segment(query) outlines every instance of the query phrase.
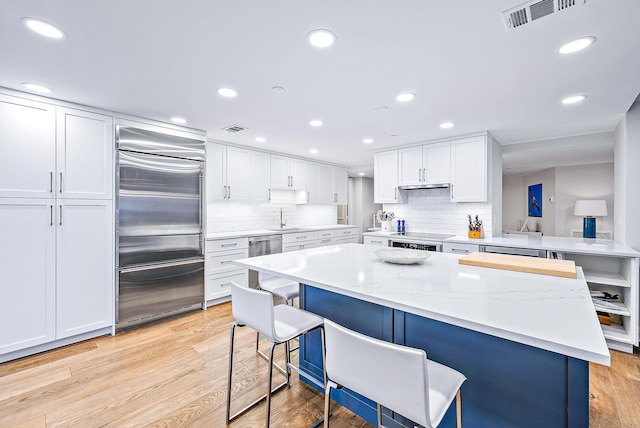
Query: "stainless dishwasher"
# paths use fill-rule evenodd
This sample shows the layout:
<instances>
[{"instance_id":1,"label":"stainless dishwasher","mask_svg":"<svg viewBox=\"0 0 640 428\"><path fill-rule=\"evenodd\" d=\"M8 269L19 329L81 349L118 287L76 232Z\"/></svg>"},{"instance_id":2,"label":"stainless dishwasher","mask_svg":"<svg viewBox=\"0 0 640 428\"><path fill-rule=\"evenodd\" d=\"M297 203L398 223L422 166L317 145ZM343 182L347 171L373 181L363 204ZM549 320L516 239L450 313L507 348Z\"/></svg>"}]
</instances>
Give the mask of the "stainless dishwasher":
<instances>
[{"instance_id":1,"label":"stainless dishwasher","mask_svg":"<svg viewBox=\"0 0 640 428\"><path fill-rule=\"evenodd\" d=\"M265 255L281 253L282 251L282 234L275 234L273 235L266 235L249 237L249 257L253 257ZM259 281L258 272L253 270L249 270L249 287L257 289L259 288Z\"/></svg>"}]
</instances>

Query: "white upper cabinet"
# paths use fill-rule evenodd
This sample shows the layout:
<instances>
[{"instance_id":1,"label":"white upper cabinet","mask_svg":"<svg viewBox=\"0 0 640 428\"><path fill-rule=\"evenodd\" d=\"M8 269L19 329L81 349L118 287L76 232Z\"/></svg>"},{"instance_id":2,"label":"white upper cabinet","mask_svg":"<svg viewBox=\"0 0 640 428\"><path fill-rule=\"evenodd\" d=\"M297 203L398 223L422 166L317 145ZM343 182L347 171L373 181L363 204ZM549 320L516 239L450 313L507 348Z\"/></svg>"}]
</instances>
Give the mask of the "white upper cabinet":
<instances>
[{"instance_id":1,"label":"white upper cabinet","mask_svg":"<svg viewBox=\"0 0 640 428\"><path fill-rule=\"evenodd\" d=\"M321 174L321 170L325 165L315 162L306 162L305 178L307 195L307 203L314 204L323 203L322 196L324 190L326 178Z\"/></svg>"},{"instance_id":2,"label":"white upper cabinet","mask_svg":"<svg viewBox=\"0 0 640 428\"><path fill-rule=\"evenodd\" d=\"M306 161L279 155L271 154L271 178L270 183L272 189L297 190L305 190L305 179Z\"/></svg>"},{"instance_id":3,"label":"white upper cabinet","mask_svg":"<svg viewBox=\"0 0 640 428\"><path fill-rule=\"evenodd\" d=\"M226 200L248 202L251 200L251 181L249 178L251 174L251 151L233 146L227 146L226 153Z\"/></svg>"},{"instance_id":4,"label":"white upper cabinet","mask_svg":"<svg viewBox=\"0 0 640 428\"><path fill-rule=\"evenodd\" d=\"M268 202L270 198L270 154L265 152L251 151L250 179L251 193L251 200L254 202Z\"/></svg>"},{"instance_id":5,"label":"white upper cabinet","mask_svg":"<svg viewBox=\"0 0 640 428\"><path fill-rule=\"evenodd\" d=\"M325 164L320 165L320 198L319 203L326 204L334 204L335 202L334 181L333 166Z\"/></svg>"},{"instance_id":6,"label":"white upper cabinet","mask_svg":"<svg viewBox=\"0 0 640 428\"><path fill-rule=\"evenodd\" d=\"M389 150L391 151L377 152L374 155L374 203L398 203L403 202L398 191L398 150Z\"/></svg>"},{"instance_id":7,"label":"white upper cabinet","mask_svg":"<svg viewBox=\"0 0 640 428\"><path fill-rule=\"evenodd\" d=\"M398 186L413 186L450 183L450 142L447 142L435 143L412 147L399 149L398 154L399 171L398 180Z\"/></svg>"},{"instance_id":8,"label":"white upper cabinet","mask_svg":"<svg viewBox=\"0 0 640 428\"><path fill-rule=\"evenodd\" d=\"M211 203L226 200L227 196L226 181L226 146L224 145L211 142L207 142L206 147L206 198L208 203Z\"/></svg>"},{"instance_id":9,"label":"white upper cabinet","mask_svg":"<svg viewBox=\"0 0 640 428\"><path fill-rule=\"evenodd\" d=\"M54 196L54 174L56 174L55 155L55 107L48 104L30 101L4 95L0 95L0 162L0 197L45 197L50 198Z\"/></svg>"},{"instance_id":10,"label":"white upper cabinet","mask_svg":"<svg viewBox=\"0 0 640 428\"><path fill-rule=\"evenodd\" d=\"M223 201L253 202L265 202L269 200L270 160L270 154L212 142L208 142L206 152L206 191L208 203Z\"/></svg>"},{"instance_id":11,"label":"white upper cabinet","mask_svg":"<svg viewBox=\"0 0 640 428\"><path fill-rule=\"evenodd\" d=\"M487 202L487 185L488 181L487 177L488 171L487 141L486 136L474 137L451 141L451 187L450 192L451 202Z\"/></svg>"},{"instance_id":12,"label":"white upper cabinet","mask_svg":"<svg viewBox=\"0 0 640 428\"><path fill-rule=\"evenodd\" d=\"M104 199L111 199L113 195L113 154L114 150L113 135L113 121L112 117L74 109L58 107L57 112L57 173L55 178L58 195L65 198Z\"/></svg>"},{"instance_id":13,"label":"white upper cabinet","mask_svg":"<svg viewBox=\"0 0 640 428\"><path fill-rule=\"evenodd\" d=\"M348 176L346 168L337 167L333 167L333 186L335 198L334 203L338 205L347 205L347 186Z\"/></svg>"},{"instance_id":14,"label":"white upper cabinet","mask_svg":"<svg viewBox=\"0 0 640 428\"><path fill-rule=\"evenodd\" d=\"M2 154L0 161L0 197L51 197L97 199L111 199L113 195L113 155L114 151L113 130L113 120L110 116L25 100L8 96L0 95L0 143Z\"/></svg>"}]
</instances>

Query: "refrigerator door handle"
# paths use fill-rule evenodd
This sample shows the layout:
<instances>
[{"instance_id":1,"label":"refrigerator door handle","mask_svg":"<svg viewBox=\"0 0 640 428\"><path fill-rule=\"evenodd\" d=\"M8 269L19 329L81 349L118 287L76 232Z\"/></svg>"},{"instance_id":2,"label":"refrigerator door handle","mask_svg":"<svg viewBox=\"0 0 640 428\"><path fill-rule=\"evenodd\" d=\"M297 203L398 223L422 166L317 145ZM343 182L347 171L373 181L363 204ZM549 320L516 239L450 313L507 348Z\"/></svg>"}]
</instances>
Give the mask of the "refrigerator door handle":
<instances>
[{"instance_id":1,"label":"refrigerator door handle","mask_svg":"<svg viewBox=\"0 0 640 428\"><path fill-rule=\"evenodd\" d=\"M157 264L138 266L121 268L119 269L120 273L125 273L149 270L156 268L164 268L178 266L200 263L204 262L202 257L197 259L194 259L178 261L177 262Z\"/></svg>"},{"instance_id":2,"label":"refrigerator door handle","mask_svg":"<svg viewBox=\"0 0 640 428\"><path fill-rule=\"evenodd\" d=\"M60 179L60 184L59 191L62 195L63 191L63 173L61 172L59 173Z\"/></svg>"}]
</instances>

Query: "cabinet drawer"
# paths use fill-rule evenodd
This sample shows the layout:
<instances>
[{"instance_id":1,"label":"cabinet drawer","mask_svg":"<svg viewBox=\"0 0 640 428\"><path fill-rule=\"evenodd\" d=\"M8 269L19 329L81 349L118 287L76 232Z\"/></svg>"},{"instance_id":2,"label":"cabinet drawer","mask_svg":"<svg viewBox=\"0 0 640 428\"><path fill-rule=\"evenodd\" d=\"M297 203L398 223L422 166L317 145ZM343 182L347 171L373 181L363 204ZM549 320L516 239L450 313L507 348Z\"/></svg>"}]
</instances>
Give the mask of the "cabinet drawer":
<instances>
[{"instance_id":1,"label":"cabinet drawer","mask_svg":"<svg viewBox=\"0 0 640 428\"><path fill-rule=\"evenodd\" d=\"M301 250L306 249L314 248L322 245L317 240L315 241L306 241L298 243L292 243L285 245L283 245L283 252L288 252ZM323 244L326 245L331 245L330 243L328 244Z\"/></svg>"},{"instance_id":2,"label":"cabinet drawer","mask_svg":"<svg viewBox=\"0 0 640 428\"><path fill-rule=\"evenodd\" d=\"M248 249L248 238L231 238L227 239L206 240L206 253L210 252L230 250L243 249Z\"/></svg>"},{"instance_id":3,"label":"cabinet drawer","mask_svg":"<svg viewBox=\"0 0 640 428\"><path fill-rule=\"evenodd\" d=\"M368 245L370 245L388 247L388 238L373 236L364 236L363 239L363 244Z\"/></svg>"},{"instance_id":4,"label":"cabinet drawer","mask_svg":"<svg viewBox=\"0 0 640 428\"><path fill-rule=\"evenodd\" d=\"M240 272L234 272L227 274L211 275L205 277L205 299L210 300L231 295L230 294L230 286L232 281L243 287L248 287L248 270L244 270Z\"/></svg>"},{"instance_id":5,"label":"cabinet drawer","mask_svg":"<svg viewBox=\"0 0 640 428\"><path fill-rule=\"evenodd\" d=\"M283 245L295 243L300 242L316 240L318 237L318 232L309 232L289 233L283 235Z\"/></svg>"},{"instance_id":6,"label":"cabinet drawer","mask_svg":"<svg viewBox=\"0 0 640 428\"><path fill-rule=\"evenodd\" d=\"M213 252L206 255L205 269L206 275L214 274L232 270L242 269L230 262L234 260L248 257L248 249L240 249L236 251Z\"/></svg>"},{"instance_id":7,"label":"cabinet drawer","mask_svg":"<svg viewBox=\"0 0 640 428\"><path fill-rule=\"evenodd\" d=\"M331 238L333 235L334 230L323 230L317 232L318 239L322 239Z\"/></svg>"},{"instance_id":8,"label":"cabinet drawer","mask_svg":"<svg viewBox=\"0 0 640 428\"><path fill-rule=\"evenodd\" d=\"M333 243L336 244L354 243L358 243L358 237L359 236L356 235L352 236L345 236L341 237L333 238Z\"/></svg>"},{"instance_id":9,"label":"cabinet drawer","mask_svg":"<svg viewBox=\"0 0 640 428\"><path fill-rule=\"evenodd\" d=\"M326 246L333 245L334 243L334 239L329 237L326 237L318 239L317 244L318 242L318 246Z\"/></svg>"},{"instance_id":10,"label":"cabinet drawer","mask_svg":"<svg viewBox=\"0 0 640 428\"><path fill-rule=\"evenodd\" d=\"M344 237L358 235L358 230L355 228L340 228L342 229L337 229L331 230L331 236L334 238Z\"/></svg>"},{"instance_id":11,"label":"cabinet drawer","mask_svg":"<svg viewBox=\"0 0 640 428\"><path fill-rule=\"evenodd\" d=\"M451 243L445 242L443 245L443 252L464 255L479 251L479 245L475 244Z\"/></svg>"}]
</instances>

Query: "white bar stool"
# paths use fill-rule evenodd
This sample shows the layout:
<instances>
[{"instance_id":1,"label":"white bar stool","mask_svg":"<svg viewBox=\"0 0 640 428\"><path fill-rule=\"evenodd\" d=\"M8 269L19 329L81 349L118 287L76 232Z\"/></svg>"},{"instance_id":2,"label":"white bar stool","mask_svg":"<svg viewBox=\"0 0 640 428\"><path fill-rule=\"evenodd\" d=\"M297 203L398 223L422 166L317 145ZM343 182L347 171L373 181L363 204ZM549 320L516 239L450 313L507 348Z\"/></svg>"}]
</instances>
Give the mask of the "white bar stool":
<instances>
[{"instance_id":1,"label":"white bar stool","mask_svg":"<svg viewBox=\"0 0 640 428\"><path fill-rule=\"evenodd\" d=\"M293 300L299 297L299 283L295 281L284 278L258 272L258 284L261 289L269 292L274 295L279 297L287 304L293 305ZM256 333L256 352L263 358L268 361L268 357L259 348L260 333ZM281 373L285 374L284 369L277 364L274 365ZM298 347L290 348L290 352L294 352Z\"/></svg>"},{"instance_id":2,"label":"white bar stool","mask_svg":"<svg viewBox=\"0 0 640 428\"><path fill-rule=\"evenodd\" d=\"M346 387L377 402L378 427L382 427L382 405L428 428L437 427L455 397L456 401L457 427L461 428L461 404L460 389L466 377L455 370L443 365L427 359L425 351L375 339L348 329L329 320L324 321L326 344L325 371L327 378L325 390L324 428L329 428L329 413L331 389Z\"/></svg>"},{"instance_id":3,"label":"white bar stool","mask_svg":"<svg viewBox=\"0 0 640 428\"><path fill-rule=\"evenodd\" d=\"M290 359L289 340L290 340L317 328L321 328L322 345L324 357L324 343L323 318L309 312L287 305L280 305L274 306L272 296L269 292L240 286L233 282L231 283L232 311L235 321L231 327L229 359L226 417L226 424L238 417L266 398L266 427L270 426L271 395L285 386L289 386L291 368L295 370L301 375L322 387L326 384L326 376L323 384L301 372L296 366L292 365ZM235 327L247 326L263 334L270 342L268 378L267 393L235 414L230 416L234 341ZM272 390L272 375L275 364L273 358L275 345L285 343L286 370L283 370L287 380Z\"/></svg>"}]
</instances>

